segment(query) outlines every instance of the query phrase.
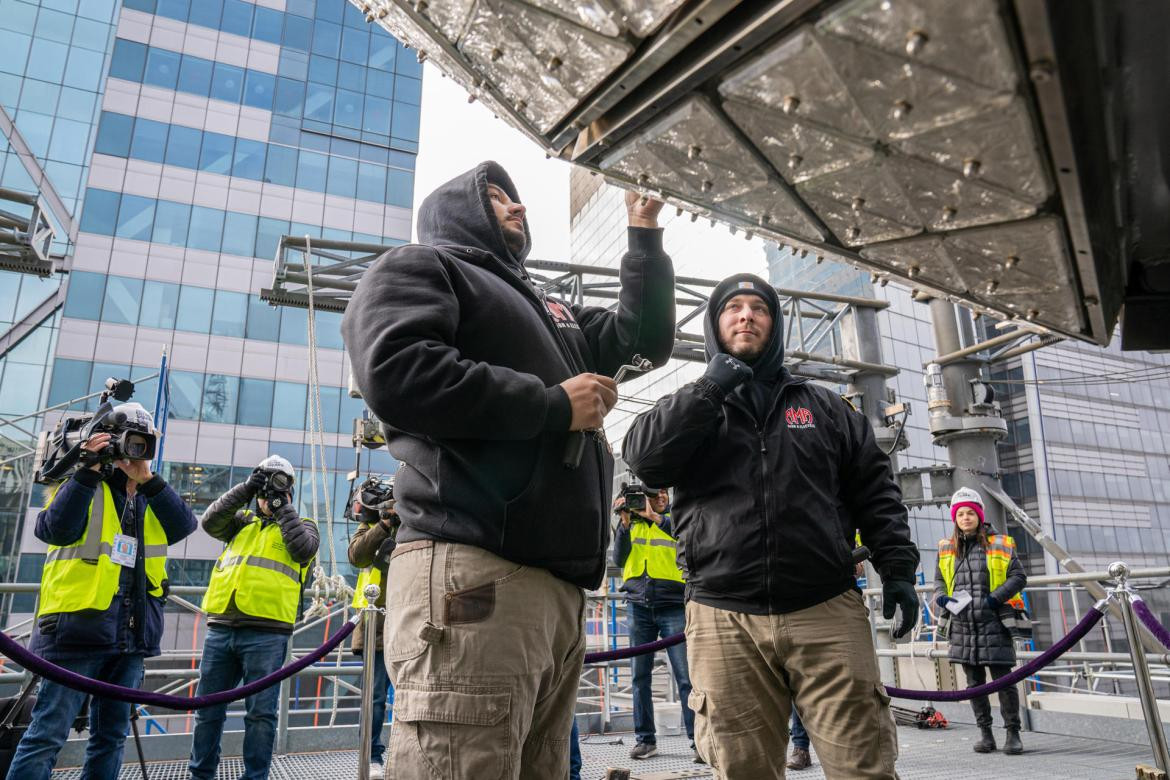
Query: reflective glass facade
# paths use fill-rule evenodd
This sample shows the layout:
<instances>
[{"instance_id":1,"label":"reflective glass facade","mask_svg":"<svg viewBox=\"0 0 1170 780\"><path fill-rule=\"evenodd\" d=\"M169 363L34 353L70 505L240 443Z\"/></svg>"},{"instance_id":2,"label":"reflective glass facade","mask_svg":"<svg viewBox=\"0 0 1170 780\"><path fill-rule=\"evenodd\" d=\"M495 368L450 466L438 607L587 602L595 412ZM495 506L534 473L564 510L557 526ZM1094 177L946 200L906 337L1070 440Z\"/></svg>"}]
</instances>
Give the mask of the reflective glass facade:
<instances>
[{"instance_id":1,"label":"reflective glass facade","mask_svg":"<svg viewBox=\"0 0 1170 780\"><path fill-rule=\"evenodd\" d=\"M309 417L307 310L271 307L257 296L270 283L278 239L286 234L394 245L409 240L422 70L412 53L342 0L83 0L0 0L0 101L69 208L76 227L70 274L47 282L7 273L0 280L0 328L6 330L55 294L43 326L0 358L0 414L13 415L57 403L75 412L94 408L94 401L67 403L98 389L107 376L140 378L156 372L165 348L171 372L163 475L200 510L270 453L284 455L298 468L297 503L311 515ZM346 574L345 474L355 467L350 433L364 406L345 392L348 371L335 312L318 312L316 319L326 473L318 472L318 518L333 517L333 541L320 555L327 571L332 557ZM20 569L34 579L44 547L21 529L45 498L38 488L0 503L1 543L24 554ZM201 584L222 546L199 531L172 551L175 581ZM35 193L34 178L7 142L0 163L0 184ZM392 472L397 466L384 451L363 454L361 471ZM153 411L158 387L154 379L141 382L134 397ZM54 423L59 411L29 427L32 432Z\"/></svg>"}]
</instances>

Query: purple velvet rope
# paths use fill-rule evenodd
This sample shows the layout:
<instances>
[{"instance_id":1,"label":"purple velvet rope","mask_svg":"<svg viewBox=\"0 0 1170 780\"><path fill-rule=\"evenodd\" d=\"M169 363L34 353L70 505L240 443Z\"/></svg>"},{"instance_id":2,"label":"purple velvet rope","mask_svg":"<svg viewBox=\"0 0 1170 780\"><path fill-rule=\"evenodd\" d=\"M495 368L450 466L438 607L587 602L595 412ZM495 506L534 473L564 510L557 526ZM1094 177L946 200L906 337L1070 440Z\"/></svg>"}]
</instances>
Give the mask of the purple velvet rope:
<instances>
[{"instance_id":1,"label":"purple velvet rope","mask_svg":"<svg viewBox=\"0 0 1170 780\"><path fill-rule=\"evenodd\" d=\"M619 660L654 652L685 642L685 634L680 633L651 643L608 651L593 652L585 655L584 663L588 664Z\"/></svg>"},{"instance_id":2,"label":"purple velvet rope","mask_svg":"<svg viewBox=\"0 0 1170 780\"><path fill-rule=\"evenodd\" d=\"M360 611L320 647L312 652L260 679L235 689L194 697L181 697L119 686L89 678L58 666L39 657L0 631L0 652L26 669L58 684L99 697L135 704L142 704L181 711L196 710L245 698L280 682L313 664L331 652L352 633L360 616Z\"/></svg>"},{"instance_id":3,"label":"purple velvet rope","mask_svg":"<svg viewBox=\"0 0 1170 780\"><path fill-rule=\"evenodd\" d=\"M1144 626L1155 636L1164 647L1170 650L1170 630L1162 626L1142 599L1138 598L1133 598L1132 605L1135 613Z\"/></svg>"},{"instance_id":4,"label":"purple velvet rope","mask_svg":"<svg viewBox=\"0 0 1170 780\"><path fill-rule=\"evenodd\" d=\"M957 691L924 691L903 689L886 686L887 693L892 697L915 700L947 702L962 701L988 695L1016 684L1039 671L1065 653L1085 636L1103 618L1103 613L1094 607L1088 611L1082 619L1068 634L1039 656L1023 666L1000 678L986 684Z\"/></svg>"}]
</instances>

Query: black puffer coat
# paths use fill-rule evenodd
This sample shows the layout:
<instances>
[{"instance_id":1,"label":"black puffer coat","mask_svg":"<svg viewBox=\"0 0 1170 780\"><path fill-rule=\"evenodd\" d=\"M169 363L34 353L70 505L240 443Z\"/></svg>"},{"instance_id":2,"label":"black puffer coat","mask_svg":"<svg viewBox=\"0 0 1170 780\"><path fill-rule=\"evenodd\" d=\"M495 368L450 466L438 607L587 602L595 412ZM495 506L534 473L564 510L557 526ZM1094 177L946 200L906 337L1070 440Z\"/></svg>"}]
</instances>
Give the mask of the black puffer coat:
<instances>
[{"instance_id":1,"label":"black puffer coat","mask_svg":"<svg viewBox=\"0 0 1170 780\"><path fill-rule=\"evenodd\" d=\"M972 595L972 603L958 615L952 616L949 635L950 643L948 658L951 662L969 665L1014 665L1016 661L1014 642L1010 634L1000 621L997 611L989 609L985 603L985 597L990 593L1002 606L1010 598L1024 589L1027 579L1023 566L1013 551L1005 583L994 591L989 588L990 573L987 566L985 550L975 538L960 537L956 554L954 592L965 590ZM937 564L934 585L934 599L946 594L945 581Z\"/></svg>"}]
</instances>

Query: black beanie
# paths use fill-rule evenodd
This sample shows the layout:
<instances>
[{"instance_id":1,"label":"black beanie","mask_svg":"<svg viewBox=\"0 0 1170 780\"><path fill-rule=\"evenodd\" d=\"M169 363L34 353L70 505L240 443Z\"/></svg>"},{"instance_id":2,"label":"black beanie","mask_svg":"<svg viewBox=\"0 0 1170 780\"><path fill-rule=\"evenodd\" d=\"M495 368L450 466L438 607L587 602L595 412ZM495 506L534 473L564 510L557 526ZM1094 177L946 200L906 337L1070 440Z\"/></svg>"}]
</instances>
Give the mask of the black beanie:
<instances>
[{"instance_id":1,"label":"black beanie","mask_svg":"<svg viewBox=\"0 0 1170 780\"><path fill-rule=\"evenodd\" d=\"M717 319L727 301L738 295L753 294L762 298L767 304L774 321L777 316L777 306L778 298L774 289L758 276L744 273L736 275L725 279L716 286L709 301L709 312Z\"/></svg>"}]
</instances>

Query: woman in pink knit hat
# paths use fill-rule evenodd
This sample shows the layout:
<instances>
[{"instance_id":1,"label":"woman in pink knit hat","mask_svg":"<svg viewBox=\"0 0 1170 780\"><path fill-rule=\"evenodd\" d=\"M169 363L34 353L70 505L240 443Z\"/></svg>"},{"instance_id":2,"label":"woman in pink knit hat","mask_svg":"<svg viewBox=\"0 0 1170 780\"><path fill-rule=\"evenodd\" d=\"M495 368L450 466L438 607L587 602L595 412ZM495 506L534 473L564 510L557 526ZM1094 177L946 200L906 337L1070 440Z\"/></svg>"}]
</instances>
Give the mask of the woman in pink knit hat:
<instances>
[{"instance_id":1,"label":"woman in pink knit hat","mask_svg":"<svg viewBox=\"0 0 1170 780\"><path fill-rule=\"evenodd\" d=\"M950 507L953 526L952 535L939 541L937 566L934 584L934 599L943 617L949 617L949 661L962 665L969 687L975 687L1008 674L1017 660L1013 637L1004 623L1011 623L1016 612L1025 608L1020 593L1026 585L1026 574L1016 554L1015 541L1009 536L989 532L985 522L983 501L979 493L969 488L962 488L953 495ZM1005 754L1021 754L1019 699L1016 688L1011 686L999 692L1000 711L1006 729ZM971 700L981 738L973 747L976 752L985 753L996 750L990 703L986 695Z\"/></svg>"}]
</instances>

